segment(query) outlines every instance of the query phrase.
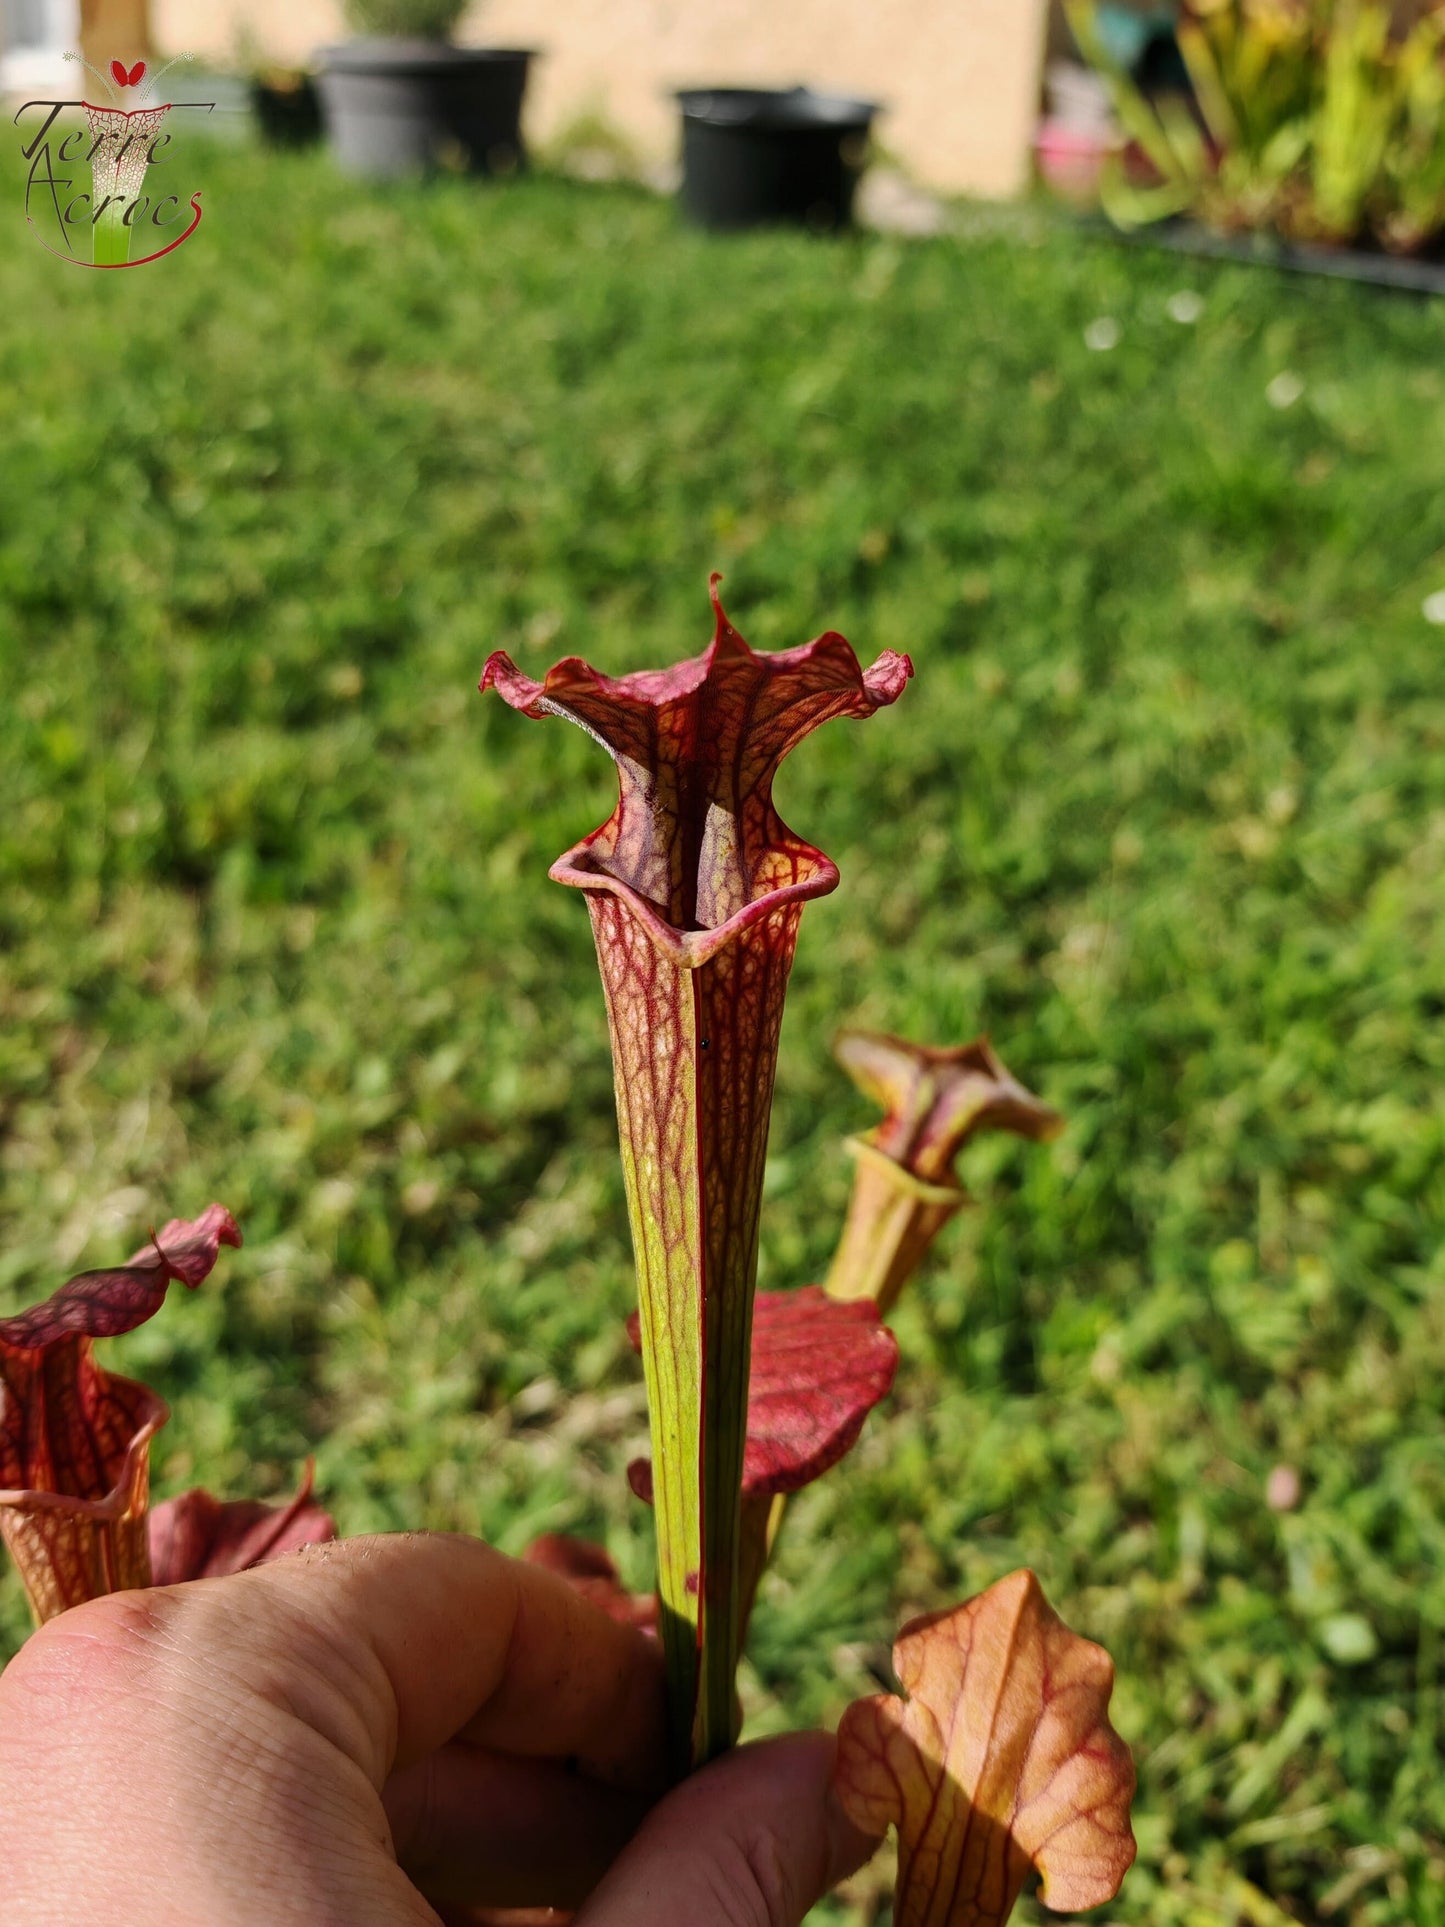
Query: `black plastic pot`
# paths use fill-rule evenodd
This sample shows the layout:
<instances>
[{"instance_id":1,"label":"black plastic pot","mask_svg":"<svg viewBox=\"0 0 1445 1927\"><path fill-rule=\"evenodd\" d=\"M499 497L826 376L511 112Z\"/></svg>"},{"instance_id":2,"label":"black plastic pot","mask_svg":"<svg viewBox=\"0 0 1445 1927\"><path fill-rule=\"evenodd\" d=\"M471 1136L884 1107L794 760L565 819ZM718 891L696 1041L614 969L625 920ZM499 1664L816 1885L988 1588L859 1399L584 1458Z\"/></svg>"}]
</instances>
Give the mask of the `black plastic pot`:
<instances>
[{"instance_id":1,"label":"black plastic pot","mask_svg":"<svg viewBox=\"0 0 1445 1927\"><path fill-rule=\"evenodd\" d=\"M506 173L526 164L519 120L532 51L461 48L432 41L374 38L323 49L319 56L319 84L325 122L338 162L350 174L391 176L446 167L478 173Z\"/></svg>"},{"instance_id":2,"label":"black plastic pot","mask_svg":"<svg viewBox=\"0 0 1445 1927\"><path fill-rule=\"evenodd\" d=\"M683 128L682 205L689 218L710 229L735 229L773 223L801 223L820 228L839 228L851 223L855 187L866 161L869 130L878 104L815 93L803 86L781 91L733 88L691 89L678 92Z\"/></svg>"},{"instance_id":3,"label":"black plastic pot","mask_svg":"<svg viewBox=\"0 0 1445 1927\"><path fill-rule=\"evenodd\" d=\"M320 139L321 115L319 96L313 79L308 73L288 71L255 75L250 82L250 97L253 114L262 137L268 144L280 146L303 146Z\"/></svg>"}]
</instances>

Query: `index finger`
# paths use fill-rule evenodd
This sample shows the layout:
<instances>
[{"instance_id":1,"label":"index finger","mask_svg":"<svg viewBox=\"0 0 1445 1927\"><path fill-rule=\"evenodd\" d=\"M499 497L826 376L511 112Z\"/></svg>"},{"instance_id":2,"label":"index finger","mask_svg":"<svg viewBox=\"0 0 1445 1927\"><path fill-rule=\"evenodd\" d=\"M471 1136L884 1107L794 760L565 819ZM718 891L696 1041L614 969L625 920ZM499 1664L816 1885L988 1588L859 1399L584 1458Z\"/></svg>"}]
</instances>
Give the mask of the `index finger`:
<instances>
[{"instance_id":1,"label":"index finger","mask_svg":"<svg viewBox=\"0 0 1445 1927\"><path fill-rule=\"evenodd\" d=\"M656 1641L603 1615L551 1572L506 1558L480 1541L457 1535L401 1533L311 1546L251 1572L184 1588L229 1622L223 1633L208 1631L205 1644L228 1666L258 1670L269 1692L282 1691L292 1708L350 1752L379 1788L390 1774L458 1737L505 1753L573 1762L590 1777L624 1788L656 1788L667 1778L665 1678ZM334 1704L339 1684L350 1719Z\"/></svg>"}]
</instances>

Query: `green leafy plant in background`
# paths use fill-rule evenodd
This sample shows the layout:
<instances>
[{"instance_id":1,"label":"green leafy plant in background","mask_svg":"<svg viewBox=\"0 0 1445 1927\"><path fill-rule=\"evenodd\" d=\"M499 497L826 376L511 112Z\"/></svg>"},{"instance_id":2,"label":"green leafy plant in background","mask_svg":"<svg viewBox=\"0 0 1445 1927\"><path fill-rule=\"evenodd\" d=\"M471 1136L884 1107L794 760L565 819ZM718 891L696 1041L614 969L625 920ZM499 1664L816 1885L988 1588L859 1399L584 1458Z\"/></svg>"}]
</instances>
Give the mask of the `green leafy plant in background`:
<instances>
[{"instance_id":1,"label":"green leafy plant in background","mask_svg":"<svg viewBox=\"0 0 1445 1927\"><path fill-rule=\"evenodd\" d=\"M1067 0L1069 19L1082 50L1110 84L1118 118L1144 167L1113 161L1105 176L1105 206L1124 227L1189 212L1217 229L1270 229L1287 238L1333 244L1367 242L1403 253L1425 248L1445 229L1445 13L1437 6L1398 30L1391 0L1185 0L1177 35L1196 97L1193 106L1178 98L1146 99L1112 57L1099 27L1095 0Z\"/></svg>"},{"instance_id":2,"label":"green leafy plant in background","mask_svg":"<svg viewBox=\"0 0 1445 1927\"><path fill-rule=\"evenodd\" d=\"M1428 245L1445 223L1445 31L1445 11L1428 13L1394 55L1399 107L1383 157L1384 186L1378 191L1380 237L1386 246L1406 253Z\"/></svg>"},{"instance_id":3,"label":"green leafy plant in background","mask_svg":"<svg viewBox=\"0 0 1445 1927\"><path fill-rule=\"evenodd\" d=\"M348 22L356 33L369 36L413 38L443 41L449 39L469 6L471 0L345 0L345 13Z\"/></svg>"}]
</instances>

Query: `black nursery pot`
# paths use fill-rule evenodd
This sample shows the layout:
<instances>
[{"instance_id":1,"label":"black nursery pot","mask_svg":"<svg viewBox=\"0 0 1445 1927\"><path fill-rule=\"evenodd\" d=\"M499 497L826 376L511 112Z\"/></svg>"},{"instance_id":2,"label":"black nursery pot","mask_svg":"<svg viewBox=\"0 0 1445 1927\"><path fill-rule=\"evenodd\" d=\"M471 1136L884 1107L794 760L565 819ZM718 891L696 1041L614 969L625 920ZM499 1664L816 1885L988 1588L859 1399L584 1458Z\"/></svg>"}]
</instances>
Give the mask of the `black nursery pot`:
<instances>
[{"instance_id":1,"label":"black nursery pot","mask_svg":"<svg viewBox=\"0 0 1445 1927\"><path fill-rule=\"evenodd\" d=\"M472 49L423 40L373 38L322 49L318 79L325 122L337 158L344 171L367 176L393 176L446 166L476 173L506 173L526 164L520 122L531 50Z\"/></svg>"},{"instance_id":2,"label":"black nursery pot","mask_svg":"<svg viewBox=\"0 0 1445 1927\"><path fill-rule=\"evenodd\" d=\"M801 223L820 228L839 228L851 223L855 187L866 160L868 136L878 104L815 93L803 86L781 91L732 88L680 90L683 131L682 205L690 219L710 229L735 229L771 223Z\"/></svg>"},{"instance_id":3,"label":"black nursery pot","mask_svg":"<svg viewBox=\"0 0 1445 1927\"><path fill-rule=\"evenodd\" d=\"M261 135L268 144L280 146L304 146L319 139L321 132L321 109L315 82L309 74L297 72L282 76L258 75L249 83L252 110Z\"/></svg>"}]
</instances>

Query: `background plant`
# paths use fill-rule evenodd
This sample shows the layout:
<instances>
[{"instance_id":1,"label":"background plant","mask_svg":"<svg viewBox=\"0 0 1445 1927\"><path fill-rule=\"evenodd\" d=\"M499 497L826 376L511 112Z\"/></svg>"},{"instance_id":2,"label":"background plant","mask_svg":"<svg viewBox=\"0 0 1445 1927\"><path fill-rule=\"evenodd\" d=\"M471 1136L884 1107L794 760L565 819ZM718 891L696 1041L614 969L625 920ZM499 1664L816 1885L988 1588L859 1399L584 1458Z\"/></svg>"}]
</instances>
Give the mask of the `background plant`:
<instances>
[{"instance_id":1,"label":"background plant","mask_svg":"<svg viewBox=\"0 0 1445 1927\"><path fill-rule=\"evenodd\" d=\"M1194 90L1197 113L1179 99L1150 102L1110 57L1097 28L1094 0L1072 0L1068 11L1081 47L1109 81L1122 126L1154 178L1144 183L1113 167L1105 185L1106 207L1123 225L1133 225L1187 211L1222 229L1271 228L1290 238L1338 244L1369 239L1393 250L1412 251L1429 245L1445 224L1445 12L1434 6L1397 33L1391 0L1185 0L1177 34Z\"/></svg>"},{"instance_id":2,"label":"background plant","mask_svg":"<svg viewBox=\"0 0 1445 1927\"><path fill-rule=\"evenodd\" d=\"M359 34L448 40L468 8L471 0L345 0L346 17L352 28Z\"/></svg>"},{"instance_id":3,"label":"background plant","mask_svg":"<svg viewBox=\"0 0 1445 1927\"><path fill-rule=\"evenodd\" d=\"M715 561L758 646L783 647L827 617L864 649L907 648L929 698L871 758L866 799L843 725L783 773L778 801L844 868L847 892L809 910L784 1028L760 1260L764 1288L824 1278L853 1174L837 1143L875 1118L825 1048L839 1020L937 1038L993 1032L1012 1067L1069 1119L1047 1150L984 1138L962 1172L987 1209L960 1214L896 1314L907 1365L846 1468L795 1499L755 1613L743 1686L751 1731L820 1720L877 1683L884 1629L1025 1565L1119 1663L1116 1722L1140 1752L1140 1859L1109 1919L1169 1927L1291 1920L1434 1927L1445 1917L1437 1680L1445 1601L1443 1260L1445 767L1438 636L1420 606L1445 585L1440 317L1430 305L1153 258L1009 219L919 245L757 235L717 250L645 195L533 181L505 194L340 185L322 160L212 152L204 165L221 243L152 295L12 250L0 334L0 1197L6 1310L141 1242L151 1213L226 1199L247 1232L217 1283L113 1346L108 1363L163 1387L175 1415L156 1445L155 1483L284 1498L319 1440L318 1488L349 1529L455 1525L517 1551L548 1527L605 1539L634 1588L650 1584L651 1522L624 1482L647 1433L624 1321L633 1291L608 1051L586 918L542 876L555 853L611 807L613 778L594 744L489 712L473 685L498 643L535 672L572 647L619 668L670 659ZM1101 314L1123 332L1112 355L1084 344ZM820 1920L871 1920L867 1889Z\"/></svg>"}]
</instances>

